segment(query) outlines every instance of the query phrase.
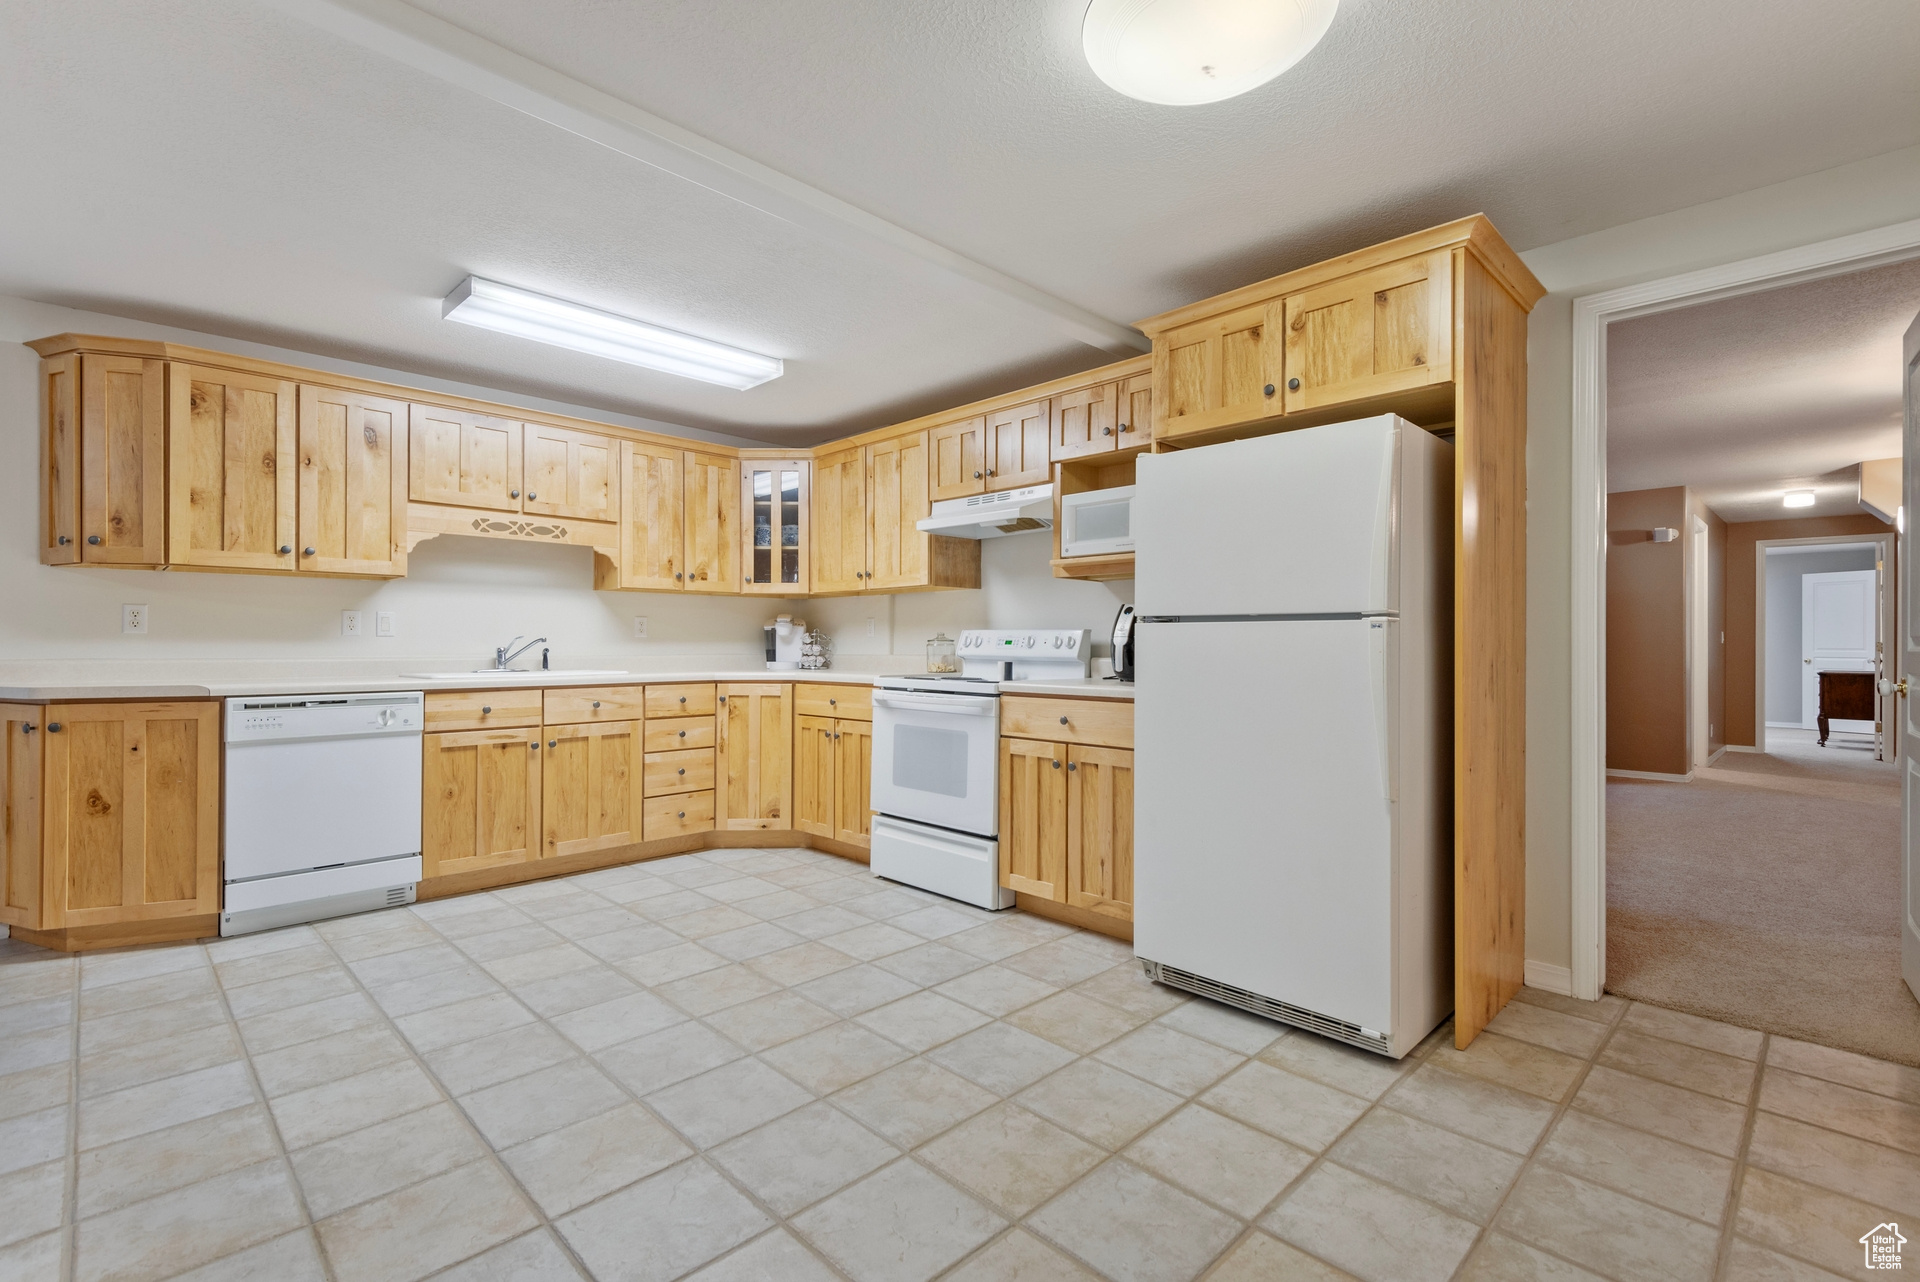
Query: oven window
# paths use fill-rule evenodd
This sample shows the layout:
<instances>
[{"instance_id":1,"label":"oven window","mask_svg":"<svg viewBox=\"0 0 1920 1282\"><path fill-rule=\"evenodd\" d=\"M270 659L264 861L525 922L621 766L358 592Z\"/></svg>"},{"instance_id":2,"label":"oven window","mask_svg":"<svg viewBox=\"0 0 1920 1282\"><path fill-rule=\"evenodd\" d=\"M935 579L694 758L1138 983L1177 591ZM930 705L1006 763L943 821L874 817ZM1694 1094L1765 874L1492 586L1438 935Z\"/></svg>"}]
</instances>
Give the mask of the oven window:
<instances>
[{"instance_id":1,"label":"oven window","mask_svg":"<svg viewBox=\"0 0 1920 1282\"><path fill-rule=\"evenodd\" d=\"M892 783L897 787L961 798L966 797L968 780L967 757L969 737L965 731L900 724L893 731Z\"/></svg>"}]
</instances>

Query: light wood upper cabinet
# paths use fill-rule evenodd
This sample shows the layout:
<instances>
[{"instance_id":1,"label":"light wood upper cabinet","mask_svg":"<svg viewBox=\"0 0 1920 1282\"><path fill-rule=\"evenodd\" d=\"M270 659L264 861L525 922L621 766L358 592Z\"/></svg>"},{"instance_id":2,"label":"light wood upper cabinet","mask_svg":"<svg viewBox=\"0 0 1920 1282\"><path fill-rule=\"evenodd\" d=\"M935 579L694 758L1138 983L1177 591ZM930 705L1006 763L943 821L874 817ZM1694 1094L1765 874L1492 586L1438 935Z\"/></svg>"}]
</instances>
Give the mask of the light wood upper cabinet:
<instances>
[{"instance_id":1,"label":"light wood upper cabinet","mask_svg":"<svg viewBox=\"0 0 1920 1282\"><path fill-rule=\"evenodd\" d=\"M541 729L538 725L508 729L426 734L423 753L423 879L537 859L541 818Z\"/></svg>"},{"instance_id":2,"label":"light wood upper cabinet","mask_svg":"<svg viewBox=\"0 0 1920 1282\"><path fill-rule=\"evenodd\" d=\"M687 451L684 456L686 490L685 513L686 548L684 560L687 590L717 593L736 593L741 590L740 558L740 464L735 458Z\"/></svg>"},{"instance_id":3,"label":"light wood upper cabinet","mask_svg":"<svg viewBox=\"0 0 1920 1282\"><path fill-rule=\"evenodd\" d=\"M986 420L984 416L976 416L929 428L930 472L930 501L938 501L983 493L986 489L987 448Z\"/></svg>"},{"instance_id":4,"label":"light wood upper cabinet","mask_svg":"<svg viewBox=\"0 0 1920 1282\"><path fill-rule=\"evenodd\" d=\"M633 844L642 840L642 749L640 721L548 726L542 755L541 857L557 857Z\"/></svg>"},{"instance_id":5,"label":"light wood upper cabinet","mask_svg":"<svg viewBox=\"0 0 1920 1282\"><path fill-rule=\"evenodd\" d=\"M1274 299L1173 328L1155 341L1152 385L1156 393L1157 436L1170 437L1281 414L1286 406L1281 390L1285 360L1282 300Z\"/></svg>"},{"instance_id":6,"label":"light wood upper cabinet","mask_svg":"<svg viewBox=\"0 0 1920 1282\"><path fill-rule=\"evenodd\" d=\"M868 585L868 487L865 452L857 447L815 458L811 505L812 590L819 593L860 591Z\"/></svg>"},{"instance_id":7,"label":"light wood upper cabinet","mask_svg":"<svg viewBox=\"0 0 1920 1282\"><path fill-rule=\"evenodd\" d=\"M409 407L408 494L410 501L502 511L519 511L522 425L513 420L415 403Z\"/></svg>"},{"instance_id":8,"label":"light wood upper cabinet","mask_svg":"<svg viewBox=\"0 0 1920 1282\"><path fill-rule=\"evenodd\" d=\"M793 687L787 684L753 683L720 685L717 730L716 826L721 830L772 829L791 827L793 804Z\"/></svg>"},{"instance_id":9,"label":"light wood upper cabinet","mask_svg":"<svg viewBox=\"0 0 1920 1282\"><path fill-rule=\"evenodd\" d=\"M1396 262L1285 297L1286 409L1295 412L1452 380L1452 319L1451 252L1441 251Z\"/></svg>"},{"instance_id":10,"label":"light wood upper cabinet","mask_svg":"<svg viewBox=\"0 0 1920 1282\"><path fill-rule=\"evenodd\" d=\"M1013 890L1051 900L1064 899L1067 853L1067 818L1066 747L1060 744L1002 737L1000 773L1000 884Z\"/></svg>"},{"instance_id":11,"label":"light wood upper cabinet","mask_svg":"<svg viewBox=\"0 0 1920 1282\"><path fill-rule=\"evenodd\" d=\"M524 489L521 510L526 513L604 522L617 520L619 500L618 442L606 436L564 428L529 423L524 428L522 475Z\"/></svg>"},{"instance_id":12,"label":"light wood upper cabinet","mask_svg":"<svg viewBox=\"0 0 1920 1282\"><path fill-rule=\"evenodd\" d=\"M79 427L81 353L69 352L40 359L41 427L40 560L46 564L78 564L81 560L82 538L80 527L81 486Z\"/></svg>"},{"instance_id":13,"label":"light wood upper cabinet","mask_svg":"<svg viewBox=\"0 0 1920 1282\"><path fill-rule=\"evenodd\" d=\"M806 594L811 588L807 555L809 540L809 460L800 459L764 460L741 460L742 589L756 595L789 596Z\"/></svg>"},{"instance_id":14,"label":"light wood upper cabinet","mask_svg":"<svg viewBox=\"0 0 1920 1282\"><path fill-rule=\"evenodd\" d=\"M686 525L686 491L683 476L684 452L630 441L622 443L622 503L620 587L656 591L682 590L686 585L684 566L688 535Z\"/></svg>"},{"instance_id":15,"label":"light wood upper cabinet","mask_svg":"<svg viewBox=\"0 0 1920 1282\"><path fill-rule=\"evenodd\" d=\"M42 875L42 809L46 709L31 705L0 704L0 923L32 930L43 929L44 900Z\"/></svg>"},{"instance_id":16,"label":"light wood upper cabinet","mask_svg":"<svg viewBox=\"0 0 1920 1282\"><path fill-rule=\"evenodd\" d=\"M298 569L314 572L374 576L404 576L406 564L407 405L399 401L304 384L299 390L298 467Z\"/></svg>"},{"instance_id":17,"label":"light wood upper cabinet","mask_svg":"<svg viewBox=\"0 0 1920 1282\"><path fill-rule=\"evenodd\" d=\"M290 381L174 363L168 369L168 560L174 564L236 569L293 571L296 567L297 422L296 385Z\"/></svg>"},{"instance_id":18,"label":"light wood upper cabinet","mask_svg":"<svg viewBox=\"0 0 1920 1282\"><path fill-rule=\"evenodd\" d=\"M1133 920L1133 754L1130 750L1074 745L1067 748L1067 840L1064 902L1125 921Z\"/></svg>"},{"instance_id":19,"label":"light wood upper cabinet","mask_svg":"<svg viewBox=\"0 0 1920 1282\"><path fill-rule=\"evenodd\" d=\"M1051 397L1050 458L1056 462L1114 451L1118 446L1118 403L1119 383L1105 382Z\"/></svg>"},{"instance_id":20,"label":"light wood upper cabinet","mask_svg":"<svg viewBox=\"0 0 1920 1282\"><path fill-rule=\"evenodd\" d=\"M1124 449L1147 445L1152 441L1154 429L1154 407L1153 374L1149 371L1127 377L1116 384L1117 425L1115 435L1119 448Z\"/></svg>"},{"instance_id":21,"label":"light wood upper cabinet","mask_svg":"<svg viewBox=\"0 0 1920 1282\"><path fill-rule=\"evenodd\" d=\"M57 473L78 481L77 493L55 480L61 490L51 549L68 554L48 559L106 565L153 566L165 563L165 366L164 361L87 353L79 358L77 460L72 454L71 407L59 408L49 436L50 464Z\"/></svg>"},{"instance_id":22,"label":"light wood upper cabinet","mask_svg":"<svg viewBox=\"0 0 1920 1282\"><path fill-rule=\"evenodd\" d=\"M219 836L220 756L219 705L216 701L51 705L44 710L44 818L42 879L46 898L44 928L83 927L218 913L220 905Z\"/></svg>"},{"instance_id":23,"label":"light wood upper cabinet","mask_svg":"<svg viewBox=\"0 0 1920 1282\"><path fill-rule=\"evenodd\" d=\"M1049 440L1049 400L1039 400L997 411L986 417L988 467L985 489L995 491L1046 483L1050 477Z\"/></svg>"}]
</instances>

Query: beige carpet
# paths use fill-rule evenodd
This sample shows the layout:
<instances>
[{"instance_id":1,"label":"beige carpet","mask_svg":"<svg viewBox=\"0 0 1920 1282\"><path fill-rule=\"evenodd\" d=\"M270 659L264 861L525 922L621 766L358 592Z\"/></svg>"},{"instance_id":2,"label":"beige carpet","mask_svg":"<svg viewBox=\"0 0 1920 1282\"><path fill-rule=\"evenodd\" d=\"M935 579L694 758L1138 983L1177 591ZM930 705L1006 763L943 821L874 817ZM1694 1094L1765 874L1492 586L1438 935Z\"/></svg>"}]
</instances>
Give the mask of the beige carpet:
<instances>
[{"instance_id":1,"label":"beige carpet","mask_svg":"<svg viewBox=\"0 0 1920 1282\"><path fill-rule=\"evenodd\" d=\"M1773 730L1767 754L1728 753L1688 784L1609 779L1607 989L1618 994L1711 1018L1920 1066L1920 1006L1901 978L1899 926L1901 809L1898 767L1873 760L1870 740L1838 736L1819 749L1812 732Z\"/></svg>"}]
</instances>

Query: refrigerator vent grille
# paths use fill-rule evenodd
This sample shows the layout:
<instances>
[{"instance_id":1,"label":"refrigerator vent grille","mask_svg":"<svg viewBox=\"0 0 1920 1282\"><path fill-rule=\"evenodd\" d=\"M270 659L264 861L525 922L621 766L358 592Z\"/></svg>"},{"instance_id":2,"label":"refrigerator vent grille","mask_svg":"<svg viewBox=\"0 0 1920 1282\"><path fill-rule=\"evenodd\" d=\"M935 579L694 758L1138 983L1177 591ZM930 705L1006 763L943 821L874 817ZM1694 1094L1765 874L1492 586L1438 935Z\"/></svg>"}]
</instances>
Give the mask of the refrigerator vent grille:
<instances>
[{"instance_id":1,"label":"refrigerator vent grille","mask_svg":"<svg viewBox=\"0 0 1920 1282\"><path fill-rule=\"evenodd\" d=\"M1171 966L1141 959L1148 978L1242 1009L1269 1019L1301 1027L1327 1037L1383 1054L1391 1054L1389 1038L1348 1023L1241 988L1230 985Z\"/></svg>"}]
</instances>

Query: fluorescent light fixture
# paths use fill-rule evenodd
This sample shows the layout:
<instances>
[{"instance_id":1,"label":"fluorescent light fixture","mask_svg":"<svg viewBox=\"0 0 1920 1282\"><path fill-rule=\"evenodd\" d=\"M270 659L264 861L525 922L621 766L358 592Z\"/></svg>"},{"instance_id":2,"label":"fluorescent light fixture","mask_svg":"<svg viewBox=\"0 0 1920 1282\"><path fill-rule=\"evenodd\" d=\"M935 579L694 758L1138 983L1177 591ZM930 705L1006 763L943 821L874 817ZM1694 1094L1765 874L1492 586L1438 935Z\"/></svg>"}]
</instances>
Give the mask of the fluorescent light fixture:
<instances>
[{"instance_id":1,"label":"fluorescent light fixture","mask_svg":"<svg viewBox=\"0 0 1920 1282\"><path fill-rule=\"evenodd\" d=\"M1316 46L1331 25L1339 0L1091 0L1083 22L1083 49L1089 64L1102 81L1122 94L1150 103L1179 106L1217 102L1250 91L1288 70Z\"/></svg>"},{"instance_id":2,"label":"fluorescent light fixture","mask_svg":"<svg viewBox=\"0 0 1920 1282\"><path fill-rule=\"evenodd\" d=\"M659 371L743 390L779 377L785 368L782 360L470 275L443 302L443 318Z\"/></svg>"},{"instance_id":3,"label":"fluorescent light fixture","mask_svg":"<svg viewBox=\"0 0 1920 1282\"><path fill-rule=\"evenodd\" d=\"M1784 506L1788 508L1802 508L1814 506L1816 499L1815 491L1807 489L1791 490L1784 493L1783 500Z\"/></svg>"}]
</instances>

